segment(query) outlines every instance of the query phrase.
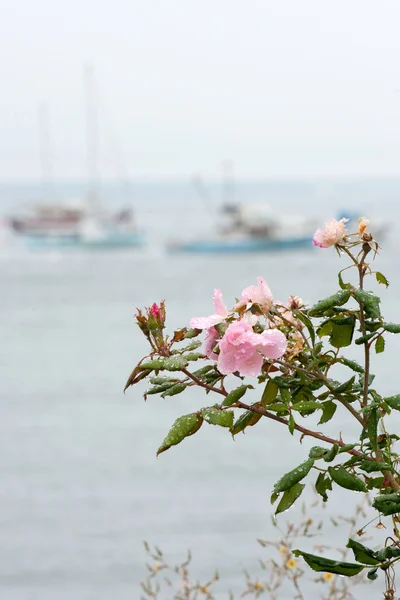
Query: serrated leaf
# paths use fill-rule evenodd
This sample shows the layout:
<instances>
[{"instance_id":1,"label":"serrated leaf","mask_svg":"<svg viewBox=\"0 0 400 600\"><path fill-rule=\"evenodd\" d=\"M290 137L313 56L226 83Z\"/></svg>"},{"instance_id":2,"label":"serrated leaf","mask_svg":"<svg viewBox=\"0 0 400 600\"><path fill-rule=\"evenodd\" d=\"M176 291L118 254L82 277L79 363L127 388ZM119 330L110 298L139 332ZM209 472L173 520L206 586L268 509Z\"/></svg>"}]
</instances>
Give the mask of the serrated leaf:
<instances>
[{"instance_id":1,"label":"serrated leaf","mask_svg":"<svg viewBox=\"0 0 400 600\"><path fill-rule=\"evenodd\" d=\"M330 344L336 348L340 348L349 346L351 344L355 326L355 317L353 316L346 317L332 320L332 328L330 338Z\"/></svg>"},{"instance_id":2,"label":"serrated leaf","mask_svg":"<svg viewBox=\"0 0 400 600\"><path fill-rule=\"evenodd\" d=\"M299 311L293 311L294 316L303 323L306 327L310 336L311 341L313 346L315 345L315 331L312 323L310 319L303 313Z\"/></svg>"},{"instance_id":3,"label":"serrated leaf","mask_svg":"<svg viewBox=\"0 0 400 600\"><path fill-rule=\"evenodd\" d=\"M355 381L355 376L352 376L350 379L343 383L333 389L334 394L340 394L350 390L352 388Z\"/></svg>"},{"instance_id":4,"label":"serrated leaf","mask_svg":"<svg viewBox=\"0 0 400 600\"><path fill-rule=\"evenodd\" d=\"M380 317L380 298L372 292L359 289L354 292L354 296L363 306L364 311L368 317L374 319Z\"/></svg>"},{"instance_id":5,"label":"serrated leaf","mask_svg":"<svg viewBox=\"0 0 400 600\"><path fill-rule=\"evenodd\" d=\"M169 371L180 371L188 366L188 362L185 357L181 356L174 356L176 355L169 357L164 359L163 364L163 368Z\"/></svg>"},{"instance_id":6,"label":"serrated leaf","mask_svg":"<svg viewBox=\"0 0 400 600\"><path fill-rule=\"evenodd\" d=\"M304 489L305 485L300 483L297 483L284 493L277 507L275 514L276 515L285 511L289 509L299 497Z\"/></svg>"},{"instance_id":7,"label":"serrated leaf","mask_svg":"<svg viewBox=\"0 0 400 600\"><path fill-rule=\"evenodd\" d=\"M334 560L310 554L299 550L293 550L293 554L296 556L302 556L307 563L314 571L321 572L328 572L341 575L349 576L353 576L359 573L363 569L362 565Z\"/></svg>"},{"instance_id":8,"label":"serrated leaf","mask_svg":"<svg viewBox=\"0 0 400 600\"><path fill-rule=\"evenodd\" d=\"M355 361L347 359L348 358L343 357L342 356L340 360L343 365L344 365L348 367L354 371L359 373L362 374L364 373L364 368Z\"/></svg>"},{"instance_id":9,"label":"serrated leaf","mask_svg":"<svg viewBox=\"0 0 400 600\"><path fill-rule=\"evenodd\" d=\"M295 427L295 421L293 416L292 413L290 413L288 421L288 426L289 432L293 435Z\"/></svg>"},{"instance_id":10,"label":"serrated leaf","mask_svg":"<svg viewBox=\"0 0 400 600\"><path fill-rule=\"evenodd\" d=\"M247 390L250 386L248 385L242 385L236 389L231 391L226 397L222 403L222 406L230 406L238 401L243 397Z\"/></svg>"},{"instance_id":11,"label":"serrated leaf","mask_svg":"<svg viewBox=\"0 0 400 600\"><path fill-rule=\"evenodd\" d=\"M296 404L292 405L292 410L300 412L304 412L323 408L323 406L320 402L314 401L305 401L303 402L297 402Z\"/></svg>"},{"instance_id":12,"label":"serrated leaf","mask_svg":"<svg viewBox=\"0 0 400 600\"><path fill-rule=\"evenodd\" d=\"M389 285L389 282L385 276L381 273L380 272L376 272L376 279L379 284L382 284L386 286L386 289Z\"/></svg>"},{"instance_id":13,"label":"serrated leaf","mask_svg":"<svg viewBox=\"0 0 400 600\"><path fill-rule=\"evenodd\" d=\"M177 383L167 388L161 395L162 399L168 396L173 396L179 394L185 390L188 384L184 383Z\"/></svg>"},{"instance_id":14,"label":"serrated leaf","mask_svg":"<svg viewBox=\"0 0 400 600\"><path fill-rule=\"evenodd\" d=\"M350 296L349 290L339 290L337 293L322 300L313 305L309 311L309 315L318 317L323 315L326 311L333 307L338 306L345 304L348 300Z\"/></svg>"},{"instance_id":15,"label":"serrated leaf","mask_svg":"<svg viewBox=\"0 0 400 600\"><path fill-rule=\"evenodd\" d=\"M336 411L337 407L337 405L332 401L326 401L328 402L324 402L321 404L322 412L323 410L322 415L319 421L319 424L323 424L329 421L334 415Z\"/></svg>"},{"instance_id":16,"label":"serrated leaf","mask_svg":"<svg viewBox=\"0 0 400 600\"><path fill-rule=\"evenodd\" d=\"M355 540L349 539L346 547L352 550L354 555L355 560L361 563L369 565L374 565L379 564L380 561L376 559L374 551Z\"/></svg>"},{"instance_id":17,"label":"serrated leaf","mask_svg":"<svg viewBox=\"0 0 400 600\"><path fill-rule=\"evenodd\" d=\"M197 413L191 413L180 417L176 420L170 430L157 452L157 456L171 447L171 446L179 444L185 438L196 433L203 423L203 418Z\"/></svg>"},{"instance_id":18,"label":"serrated leaf","mask_svg":"<svg viewBox=\"0 0 400 600\"><path fill-rule=\"evenodd\" d=\"M210 424L219 426L224 427L231 428L233 424L234 414L232 410L229 411L220 409L215 407L209 407L211 408L204 409L201 414L205 421Z\"/></svg>"},{"instance_id":19,"label":"serrated leaf","mask_svg":"<svg viewBox=\"0 0 400 600\"><path fill-rule=\"evenodd\" d=\"M383 325L385 330L391 333L397 334L400 333L400 324L390 323L384 323L384 325Z\"/></svg>"},{"instance_id":20,"label":"serrated leaf","mask_svg":"<svg viewBox=\"0 0 400 600\"><path fill-rule=\"evenodd\" d=\"M400 411L400 395L395 395L393 396L384 398L384 402L386 402L389 406L392 409Z\"/></svg>"},{"instance_id":21,"label":"serrated leaf","mask_svg":"<svg viewBox=\"0 0 400 600\"><path fill-rule=\"evenodd\" d=\"M327 493L326 495L327 490L332 490L332 485L331 480L327 474L320 472L318 476L316 481L315 488L318 494L320 494L323 500L325 503L328 499Z\"/></svg>"},{"instance_id":22,"label":"serrated leaf","mask_svg":"<svg viewBox=\"0 0 400 600\"><path fill-rule=\"evenodd\" d=\"M265 407L269 404L271 404L275 399L277 395L279 389L276 383L271 379L269 379L263 392L261 400L261 404L264 408Z\"/></svg>"},{"instance_id":23,"label":"serrated leaf","mask_svg":"<svg viewBox=\"0 0 400 600\"><path fill-rule=\"evenodd\" d=\"M308 474L312 467L314 463L313 459L310 458L304 462L294 469L283 476L275 485L273 491L275 493L279 493L284 492L288 490L293 486L304 478Z\"/></svg>"},{"instance_id":24,"label":"serrated leaf","mask_svg":"<svg viewBox=\"0 0 400 600\"><path fill-rule=\"evenodd\" d=\"M329 474L333 481L343 488L355 491L359 491L366 492L366 486L364 482L356 476L348 472L342 465L338 467L329 467L328 470Z\"/></svg>"},{"instance_id":25,"label":"serrated leaf","mask_svg":"<svg viewBox=\"0 0 400 600\"><path fill-rule=\"evenodd\" d=\"M377 431L379 419L378 409L372 409L369 414L367 426L368 436L372 446L373 450L376 452L378 448L378 443L377 439L378 435Z\"/></svg>"},{"instance_id":26,"label":"serrated leaf","mask_svg":"<svg viewBox=\"0 0 400 600\"><path fill-rule=\"evenodd\" d=\"M261 414L250 411L245 411L235 422L232 427L231 430L232 435L236 435L238 433L244 431L246 427L255 425L259 421L262 416Z\"/></svg>"},{"instance_id":27,"label":"serrated leaf","mask_svg":"<svg viewBox=\"0 0 400 600\"><path fill-rule=\"evenodd\" d=\"M375 350L376 354L378 354L384 352L385 348L385 340L382 335L376 340L375 346Z\"/></svg>"},{"instance_id":28,"label":"serrated leaf","mask_svg":"<svg viewBox=\"0 0 400 600\"><path fill-rule=\"evenodd\" d=\"M342 276L342 272L347 269L342 269L338 274L339 286L340 284L341 289L345 289L348 290L352 288L353 287L350 283L346 283L344 282Z\"/></svg>"},{"instance_id":29,"label":"serrated leaf","mask_svg":"<svg viewBox=\"0 0 400 600\"><path fill-rule=\"evenodd\" d=\"M198 329L193 329L187 329L184 334L184 339L190 339L197 336L201 333L202 330Z\"/></svg>"}]
</instances>

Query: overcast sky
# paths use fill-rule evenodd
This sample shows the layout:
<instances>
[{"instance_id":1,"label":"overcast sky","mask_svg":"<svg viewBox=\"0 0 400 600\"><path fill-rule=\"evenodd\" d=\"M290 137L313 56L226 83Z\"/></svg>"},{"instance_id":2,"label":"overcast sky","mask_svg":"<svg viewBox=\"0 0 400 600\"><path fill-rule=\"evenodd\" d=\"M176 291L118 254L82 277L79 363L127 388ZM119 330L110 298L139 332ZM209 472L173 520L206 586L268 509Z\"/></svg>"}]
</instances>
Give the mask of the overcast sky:
<instances>
[{"instance_id":1,"label":"overcast sky","mask_svg":"<svg viewBox=\"0 0 400 600\"><path fill-rule=\"evenodd\" d=\"M237 178L328 175L400 175L400 92L400 0L0 0L0 78L0 180L41 178L37 108L43 100L48 106L54 178L86 178L85 105L82 81L84 63L91 62L95 67L99 116L100 166L103 177L187 177L196 171L218 178L222 159L234 159Z\"/></svg>"}]
</instances>

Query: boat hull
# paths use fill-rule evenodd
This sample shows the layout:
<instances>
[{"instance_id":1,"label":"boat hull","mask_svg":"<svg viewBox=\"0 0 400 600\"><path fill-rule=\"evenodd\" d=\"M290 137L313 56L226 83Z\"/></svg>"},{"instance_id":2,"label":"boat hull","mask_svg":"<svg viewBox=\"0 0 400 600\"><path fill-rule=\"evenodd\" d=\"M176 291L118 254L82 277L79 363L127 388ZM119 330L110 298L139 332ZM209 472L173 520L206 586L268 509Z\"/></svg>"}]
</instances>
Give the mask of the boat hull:
<instances>
[{"instance_id":1,"label":"boat hull","mask_svg":"<svg viewBox=\"0 0 400 600\"><path fill-rule=\"evenodd\" d=\"M312 248L311 237L306 237L287 239L256 239L252 238L236 239L227 239L199 240L177 243L171 243L168 247L168 252L183 253L251 253L272 252L302 248Z\"/></svg>"},{"instance_id":2,"label":"boat hull","mask_svg":"<svg viewBox=\"0 0 400 600\"><path fill-rule=\"evenodd\" d=\"M109 234L96 238L85 238L78 236L59 236L33 236L25 235L24 238L29 248L36 249L45 249L54 250L58 249L89 250L105 250L143 247L146 243L146 237L144 232L135 232L137 233L113 234Z\"/></svg>"}]
</instances>

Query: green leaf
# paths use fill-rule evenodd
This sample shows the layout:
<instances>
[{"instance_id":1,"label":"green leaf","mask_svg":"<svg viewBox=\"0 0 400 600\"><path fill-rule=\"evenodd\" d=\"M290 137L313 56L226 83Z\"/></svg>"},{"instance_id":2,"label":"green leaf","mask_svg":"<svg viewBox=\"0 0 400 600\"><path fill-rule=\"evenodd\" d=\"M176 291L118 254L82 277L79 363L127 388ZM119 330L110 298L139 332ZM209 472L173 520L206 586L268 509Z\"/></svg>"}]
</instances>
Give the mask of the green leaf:
<instances>
[{"instance_id":1,"label":"green leaf","mask_svg":"<svg viewBox=\"0 0 400 600\"><path fill-rule=\"evenodd\" d=\"M344 446L340 447L339 452L339 454L342 453L346 452L353 449L358 445L356 444L345 444Z\"/></svg>"},{"instance_id":2,"label":"green leaf","mask_svg":"<svg viewBox=\"0 0 400 600\"><path fill-rule=\"evenodd\" d=\"M346 267L346 269L342 269L338 274L339 286L340 284L341 289L348 290L352 288L353 286L349 283L344 283L342 276L342 272L347 269Z\"/></svg>"},{"instance_id":3,"label":"green leaf","mask_svg":"<svg viewBox=\"0 0 400 600\"><path fill-rule=\"evenodd\" d=\"M385 276L381 273L380 272L376 272L376 279L379 284L382 284L386 286L386 289L389 285L389 282Z\"/></svg>"},{"instance_id":4,"label":"green leaf","mask_svg":"<svg viewBox=\"0 0 400 600\"><path fill-rule=\"evenodd\" d=\"M271 379L269 379L262 395L261 402L261 406L265 407L269 404L271 404L275 399L277 395L279 389L276 383Z\"/></svg>"},{"instance_id":5,"label":"green leaf","mask_svg":"<svg viewBox=\"0 0 400 600\"><path fill-rule=\"evenodd\" d=\"M309 453L309 457L315 459L321 458L326 454L328 450L326 448L318 446L314 446L310 449Z\"/></svg>"},{"instance_id":6,"label":"green leaf","mask_svg":"<svg viewBox=\"0 0 400 600\"><path fill-rule=\"evenodd\" d=\"M358 345L364 344L374 337L375 333L373 332L360 337L356 339L355 340L355 344Z\"/></svg>"},{"instance_id":7,"label":"green leaf","mask_svg":"<svg viewBox=\"0 0 400 600\"><path fill-rule=\"evenodd\" d=\"M180 353L187 352L191 352L199 348L202 344L201 340L194 340L186 346L180 349L179 351Z\"/></svg>"},{"instance_id":8,"label":"green leaf","mask_svg":"<svg viewBox=\"0 0 400 600\"><path fill-rule=\"evenodd\" d=\"M379 419L378 409L372 409L369 415L368 420L367 426L368 436L371 442L372 448L376 452L378 448L378 443L377 438L378 436L377 431Z\"/></svg>"},{"instance_id":9,"label":"green leaf","mask_svg":"<svg viewBox=\"0 0 400 600\"><path fill-rule=\"evenodd\" d=\"M355 361L350 360L344 357L343 356L340 360L341 363L356 372L363 374L364 372L364 368Z\"/></svg>"},{"instance_id":10,"label":"green leaf","mask_svg":"<svg viewBox=\"0 0 400 600\"><path fill-rule=\"evenodd\" d=\"M231 391L226 397L224 401L222 402L222 406L230 406L238 401L243 397L247 390L247 389L252 386L246 385L242 385L236 389Z\"/></svg>"},{"instance_id":11,"label":"green leaf","mask_svg":"<svg viewBox=\"0 0 400 600\"><path fill-rule=\"evenodd\" d=\"M367 490L365 483L360 479L354 475L350 474L344 467L341 466L337 467L329 467L328 471L333 481L343 488L355 491L359 491L366 492Z\"/></svg>"},{"instance_id":12,"label":"green leaf","mask_svg":"<svg viewBox=\"0 0 400 600\"><path fill-rule=\"evenodd\" d=\"M384 336L379 336L375 344L375 350L376 354L378 354L384 352L385 348L385 339L382 337Z\"/></svg>"},{"instance_id":13,"label":"green leaf","mask_svg":"<svg viewBox=\"0 0 400 600\"><path fill-rule=\"evenodd\" d=\"M390 493L392 494L381 495L376 497L373 501L372 506L375 508L385 516L400 513L400 493Z\"/></svg>"},{"instance_id":14,"label":"green leaf","mask_svg":"<svg viewBox=\"0 0 400 600\"><path fill-rule=\"evenodd\" d=\"M180 417L176 420L157 452L157 456L171 447L178 444L185 438L196 433L203 423L203 418L197 413L192 413Z\"/></svg>"},{"instance_id":15,"label":"green leaf","mask_svg":"<svg viewBox=\"0 0 400 600\"><path fill-rule=\"evenodd\" d=\"M305 485L300 483L297 483L284 493L276 509L275 514L276 515L285 511L289 509L299 497L304 489Z\"/></svg>"},{"instance_id":16,"label":"green leaf","mask_svg":"<svg viewBox=\"0 0 400 600\"><path fill-rule=\"evenodd\" d=\"M163 385L168 382L171 386L173 383L176 383L180 381L175 377L157 376L155 376L150 378L150 383L154 385Z\"/></svg>"},{"instance_id":17,"label":"green leaf","mask_svg":"<svg viewBox=\"0 0 400 600\"><path fill-rule=\"evenodd\" d=\"M335 394L340 394L345 392L351 389L353 386L355 380L355 376L353 376L347 381L334 388L333 390Z\"/></svg>"},{"instance_id":18,"label":"green leaf","mask_svg":"<svg viewBox=\"0 0 400 600\"><path fill-rule=\"evenodd\" d=\"M368 473L376 472L387 471L393 472L394 468L390 465L385 463L365 460L360 463L359 468L364 471Z\"/></svg>"},{"instance_id":19,"label":"green leaf","mask_svg":"<svg viewBox=\"0 0 400 600\"><path fill-rule=\"evenodd\" d=\"M152 360L141 364L140 367L141 370L162 370L164 367L164 359L155 359L157 360Z\"/></svg>"},{"instance_id":20,"label":"green leaf","mask_svg":"<svg viewBox=\"0 0 400 600\"><path fill-rule=\"evenodd\" d=\"M325 336L331 335L332 329L333 324L331 319L328 319L330 320L323 322L319 328L318 326L317 333L320 338L321 338Z\"/></svg>"},{"instance_id":21,"label":"green leaf","mask_svg":"<svg viewBox=\"0 0 400 600\"><path fill-rule=\"evenodd\" d=\"M338 453L339 447L337 443L333 444L331 448L323 457L325 462L332 462L332 461L336 456Z\"/></svg>"},{"instance_id":22,"label":"green leaf","mask_svg":"<svg viewBox=\"0 0 400 600\"><path fill-rule=\"evenodd\" d=\"M196 352L190 352L186 354L183 357L185 360L191 362L199 360L197 359L205 358L204 354ZM172 369L175 370L177 369Z\"/></svg>"},{"instance_id":23,"label":"green leaf","mask_svg":"<svg viewBox=\"0 0 400 600\"><path fill-rule=\"evenodd\" d=\"M383 548L375 553L378 560L381 561L391 560L392 558L396 558L400 556L400 548L396 546L385 546L387 547Z\"/></svg>"},{"instance_id":24,"label":"green leaf","mask_svg":"<svg viewBox=\"0 0 400 600\"><path fill-rule=\"evenodd\" d=\"M327 474L320 472L317 478L315 486L317 493L321 495L324 502L326 502L328 499L327 493L326 495L327 490L332 490L332 484L331 480Z\"/></svg>"},{"instance_id":25,"label":"green leaf","mask_svg":"<svg viewBox=\"0 0 400 600\"><path fill-rule=\"evenodd\" d=\"M148 395L152 395L161 393L165 391L174 386L177 382L169 381L170 382L165 382L159 385L153 387L147 390L146 391L144 395L145 399ZM187 386L184 383L185 387Z\"/></svg>"},{"instance_id":26,"label":"green leaf","mask_svg":"<svg viewBox=\"0 0 400 600\"><path fill-rule=\"evenodd\" d=\"M308 474L314 463L313 459L310 458L304 462L294 469L283 476L275 485L273 491L275 494L287 491L293 486L304 478Z\"/></svg>"},{"instance_id":27,"label":"green leaf","mask_svg":"<svg viewBox=\"0 0 400 600\"><path fill-rule=\"evenodd\" d=\"M330 344L337 348L347 347L351 344L355 325L355 317L353 316L346 317L332 320L332 329L330 339Z\"/></svg>"},{"instance_id":28,"label":"green leaf","mask_svg":"<svg viewBox=\"0 0 400 600\"><path fill-rule=\"evenodd\" d=\"M368 317L373 318L379 318L381 314L379 306L380 302L380 298L372 292L359 289L354 292L354 296L363 306L365 312Z\"/></svg>"},{"instance_id":29,"label":"green leaf","mask_svg":"<svg viewBox=\"0 0 400 600\"><path fill-rule=\"evenodd\" d=\"M363 563L369 565L374 565L379 564L380 561L376 559L374 551L355 540L349 539L346 547L352 550L355 558L358 562Z\"/></svg>"},{"instance_id":30,"label":"green leaf","mask_svg":"<svg viewBox=\"0 0 400 600\"><path fill-rule=\"evenodd\" d=\"M176 384L166 389L161 395L162 399L168 396L173 396L178 394L182 392L186 389L187 385L186 383L176 383Z\"/></svg>"},{"instance_id":31,"label":"green leaf","mask_svg":"<svg viewBox=\"0 0 400 600\"><path fill-rule=\"evenodd\" d=\"M293 416L292 413L290 413L288 421L288 426L289 432L293 435L295 427L295 421Z\"/></svg>"},{"instance_id":32,"label":"green leaf","mask_svg":"<svg viewBox=\"0 0 400 600\"><path fill-rule=\"evenodd\" d=\"M384 398L384 402L386 402L392 409L400 411L400 395L395 395L390 397Z\"/></svg>"},{"instance_id":33,"label":"green leaf","mask_svg":"<svg viewBox=\"0 0 400 600\"><path fill-rule=\"evenodd\" d=\"M384 325L383 325L385 330L391 333L397 334L400 333L400 324L390 323L384 323Z\"/></svg>"},{"instance_id":34,"label":"green leaf","mask_svg":"<svg viewBox=\"0 0 400 600\"><path fill-rule=\"evenodd\" d=\"M322 300L318 302L310 309L308 315L317 317L321 316L328 310L336 306L340 306L344 304L349 300L350 294L349 290L339 290L337 293Z\"/></svg>"},{"instance_id":35,"label":"green leaf","mask_svg":"<svg viewBox=\"0 0 400 600\"><path fill-rule=\"evenodd\" d=\"M233 424L234 415L233 411L222 410L213 406L202 411L201 415L207 423L214 425L218 425L224 427L231 428Z\"/></svg>"},{"instance_id":36,"label":"green leaf","mask_svg":"<svg viewBox=\"0 0 400 600\"><path fill-rule=\"evenodd\" d=\"M204 379L205 375L209 373L210 371L214 371L215 373L215 369L214 365L207 365L193 372L193 375L198 378L200 379Z\"/></svg>"},{"instance_id":37,"label":"green leaf","mask_svg":"<svg viewBox=\"0 0 400 600\"><path fill-rule=\"evenodd\" d=\"M375 568L374 569L370 569L367 574L367 578L371 580L376 580L378 577L377 570L379 569Z\"/></svg>"},{"instance_id":38,"label":"green leaf","mask_svg":"<svg viewBox=\"0 0 400 600\"><path fill-rule=\"evenodd\" d=\"M256 413L252 411L245 411L235 422L232 427L231 430L232 435L235 435L240 432L243 431L246 427L255 425L259 421L262 416L261 414Z\"/></svg>"},{"instance_id":39,"label":"green leaf","mask_svg":"<svg viewBox=\"0 0 400 600\"><path fill-rule=\"evenodd\" d=\"M175 355L164 359L163 364L163 368L169 371L180 371L188 366L188 362L185 357L181 356L177 356Z\"/></svg>"},{"instance_id":40,"label":"green leaf","mask_svg":"<svg viewBox=\"0 0 400 600\"><path fill-rule=\"evenodd\" d=\"M201 333L202 330L198 329L188 329L184 335L184 339L189 339L193 338L197 336Z\"/></svg>"},{"instance_id":41,"label":"green leaf","mask_svg":"<svg viewBox=\"0 0 400 600\"><path fill-rule=\"evenodd\" d=\"M349 576L353 576L359 573L363 569L362 565L334 560L329 559L310 554L299 550L293 550L293 554L296 556L302 556L307 563L314 571L321 572L328 572L341 575Z\"/></svg>"},{"instance_id":42,"label":"green leaf","mask_svg":"<svg viewBox=\"0 0 400 600\"><path fill-rule=\"evenodd\" d=\"M298 402L292 406L292 410L300 412L311 411L313 411L317 409L322 409L323 405L319 402L315 401L306 401L302 402Z\"/></svg>"},{"instance_id":43,"label":"green leaf","mask_svg":"<svg viewBox=\"0 0 400 600\"><path fill-rule=\"evenodd\" d=\"M281 389L280 387L280 394L283 401L287 406L289 404L291 400L291 396L290 392L286 389L282 387Z\"/></svg>"},{"instance_id":44,"label":"green leaf","mask_svg":"<svg viewBox=\"0 0 400 600\"><path fill-rule=\"evenodd\" d=\"M267 406L268 410L274 412L279 412L283 413L283 412L287 413L288 411L289 410L287 405L282 403L274 403Z\"/></svg>"},{"instance_id":45,"label":"green leaf","mask_svg":"<svg viewBox=\"0 0 400 600\"><path fill-rule=\"evenodd\" d=\"M299 311L293 311L293 313L296 319L300 320L306 327L310 336L311 341L313 346L315 345L315 332L314 327L310 319L303 313Z\"/></svg>"},{"instance_id":46,"label":"green leaf","mask_svg":"<svg viewBox=\"0 0 400 600\"><path fill-rule=\"evenodd\" d=\"M328 402L323 402L321 405L322 411L322 415L319 424L323 424L329 421L333 416L336 411L337 407L337 405L332 401L326 401Z\"/></svg>"}]
</instances>

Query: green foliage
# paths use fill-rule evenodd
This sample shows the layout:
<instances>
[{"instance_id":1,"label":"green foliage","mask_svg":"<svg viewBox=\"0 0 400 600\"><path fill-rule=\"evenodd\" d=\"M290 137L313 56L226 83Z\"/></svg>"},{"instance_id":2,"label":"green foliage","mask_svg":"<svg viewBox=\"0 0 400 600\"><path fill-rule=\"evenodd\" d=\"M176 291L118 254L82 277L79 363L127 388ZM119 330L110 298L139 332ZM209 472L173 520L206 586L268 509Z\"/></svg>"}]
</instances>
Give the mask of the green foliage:
<instances>
[{"instance_id":1,"label":"green foliage","mask_svg":"<svg viewBox=\"0 0 400 600\"><path fill-rule=\"evenodd\" d=\"M341 575L349 576L353 576L361 572L364 567L363 565L333 560L307 553L299 550L294 550L293 553L296 556L301 556L314 571L321 572L328 572Z\"/></svg>"},{"instance_id":2,"label":"green foliage","mask_svg":"<svg viewBox=\"0 0 400 600\"><path fill-rule=\"evenodd\" d=\"M300 496L302 492L306 485L299 483L295 483L289 490L285 491L279 503L275 512L276 515L280 513L284 512L289 509Z\"/></svg>"},{"instance_id":3,"label":"green foliage","mask_svg":"<svg viewBox=\"0 0 400 600\"><path fill-rule=\"evenodd\" d=\"M333 481L343 488L348 489L354 491L362 492L366 492L367 490L365 483L360 479L356 476L348 472L348 470L342 466L336 467L329 467L328 470L330 476Z\"/></svg>"},{"instance_id":4,"label":"green foliage","mask_svg":"<svg viewBox=\"0 0 400 600\"><path fill-rule=\"evenodd\" d=\"M309 472L314 464L314 459L310 458L297 467L283 476L275 485L273 489L273 494L278 494L282 492L285 492L291 488L296 484L306 477Z\"/></svg>"},{"instance_id":5,"label":"green foliage","mask_svg":"<svg viewBox=\"0 0 400 600\"><path fill-rule=\"evenodd\" d=\"M252 386L246 385L242 385L228 394L225 399L222 403L222 406L230 406L235 403L239 401L244 395L249 387L253 387Z\"/></svg>"},{"instance_id":6,"label":"green foliage","mask_svg":"<svg viewBox=\"0 0 400 600\"><path fill-rule=\"evenodd\" d=\"M176 420L157 452L157 456L171 447L171 446L179 444L183 439L196 433L203 423L203 417L197 413L192 413L180 417Z\"/></svg>"},{"instance_id":7,"label":"green foliage","mask_svg":"<svg viewBox=\"0 0 400 600\"><path fill-rule=\"evenodd\" d=\"M208 423L214 425L218 425L222 427L232 428L233 423L234 415L233 411L222 410L217 407L213 407L205 409L201 412L202 418Z\"/></svg>"}]
</instances>

